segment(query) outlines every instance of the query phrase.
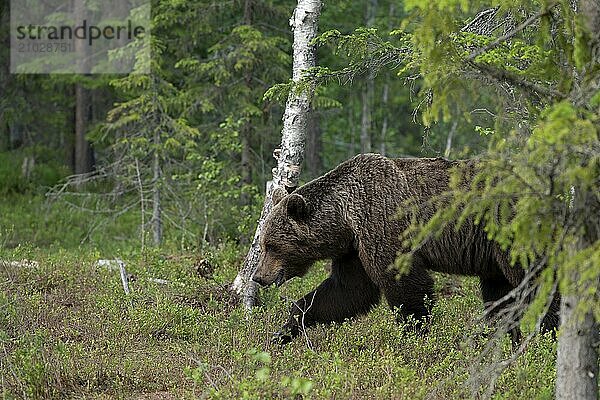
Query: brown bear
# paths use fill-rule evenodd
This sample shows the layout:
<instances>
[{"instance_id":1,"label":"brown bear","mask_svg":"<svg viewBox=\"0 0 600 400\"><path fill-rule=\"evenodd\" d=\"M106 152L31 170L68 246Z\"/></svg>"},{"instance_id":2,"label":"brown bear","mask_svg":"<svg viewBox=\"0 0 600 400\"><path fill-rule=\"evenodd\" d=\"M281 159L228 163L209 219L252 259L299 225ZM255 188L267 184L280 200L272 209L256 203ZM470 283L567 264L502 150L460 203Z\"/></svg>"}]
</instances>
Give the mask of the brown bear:
<instances>
[{"instance_id":1,"label":"brown bear","mask_svg":"<svg viewBox=\"0 0 600 400\"><path fill-rule=\"evenodd\" d=\"M459 166L468 171L475 168L475 161L451 161L441 158L421 158L391 159L375 154L363 154L346 161L330 172L298 188L290 194L277 192L273 196L274 206L264 225L261 241L261 259L252 280L262 285L281 284L292 277L301 276L318 260L332 259L331 274L316 289L292 304L288 320L276 337L284 343L299 334L301 326L307 327L319 322L343 321L347 318L366 313L379 302L382 293L391 308L398 308L402 318L413 315L417 322L429 314L426 298L433 299L433 281L427 270L455 274L479 276L483 301L487 303L501 299L524 278L524 269L509 264L509 254L488 238L483 226L465 222L459 230L446 229L439 238L430 240L413 252L411 271L398 279L396 270L391 267L402 248L400 237L409 224L406 218L397 218L399 207L409 200L419 200L418 218L426 222L435 212L434 197L448 190L450 169ZM544 322L548 330L558 326L556 298Z\"/></svg>"}]
</instances>

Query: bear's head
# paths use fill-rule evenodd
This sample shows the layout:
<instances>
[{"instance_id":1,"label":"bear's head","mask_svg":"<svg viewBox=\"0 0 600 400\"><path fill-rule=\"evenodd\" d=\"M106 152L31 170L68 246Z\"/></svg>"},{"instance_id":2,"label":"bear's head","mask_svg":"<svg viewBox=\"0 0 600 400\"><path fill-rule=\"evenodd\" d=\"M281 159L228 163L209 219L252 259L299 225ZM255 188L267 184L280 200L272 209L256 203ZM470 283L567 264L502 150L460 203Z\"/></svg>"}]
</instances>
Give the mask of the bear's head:
<instances>
[{"instance_id":1,"label":"bear's head","mask_svg":"<svg viewBox=\"0 0 600 400\"><path fill-rule=\"evenodd\" d=\"M278 286L292 277L304 275L316 260L314 252L314 239L310 225L312 210L306 200L301 194L295 193L288 194L284 189L276 189L273 194L273 207L264 224L260 241L261 253L257 269L252 279L263 286L267 286L274 283Z\"/></svg>"}]
</instances>

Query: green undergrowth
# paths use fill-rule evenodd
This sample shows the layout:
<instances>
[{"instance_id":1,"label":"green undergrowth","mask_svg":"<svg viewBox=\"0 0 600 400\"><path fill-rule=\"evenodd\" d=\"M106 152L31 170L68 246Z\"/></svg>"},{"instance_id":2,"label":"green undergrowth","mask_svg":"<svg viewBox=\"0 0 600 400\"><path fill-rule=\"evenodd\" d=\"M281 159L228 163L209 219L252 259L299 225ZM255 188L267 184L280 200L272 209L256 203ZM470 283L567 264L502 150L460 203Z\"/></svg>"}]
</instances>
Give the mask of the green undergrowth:
<instances>
[{"instance_id":1,"label":"green undergrowth","mask_svg":"<svg viewBox=\"0 0 600 400\"><path fill-rule=\"evenodd\" d=\"M436 275L437 299L427 335L416 333L409 322L397 323L393 312L382 304L367 316L343 323L309 329L305 336L282 348L270 342L271 335L284 321L289 299L299 297L324 278L326 271L320 264L306 278L293 280L280 289L261 290L262 305L248 315L226 290L244 255L238 248L224 246L201 253L183 253L149 250L142 254L131 253L124 259L130 278L130 295L124 293L118 270L97 266L96 261L104 256L99 250L63 250L20 246L0 250L0 259L6 261L35 260L39 265L19 266L0 263L0 392L3 398L134 398L138 399L247 398L335 398L460 399L474 396L466 383L472 373L472 362L487 340L481 333L480 317L482 308L476 280ZM499 399L552 398L555 346L551 338L537 337L520 360L500 377L493 397ZM167 284L155 283L151 278L167 280ZM505 352L507 357L510 345L506 339Z\"/></svg>"},{"instance_id":2,"label":"green undergrowth","mask_svg":"<svg viewBox=\"0 0 600 400\"><path fill-rule=\"evenodd\" d=\"M139 231L140 215L134 211L124 213L117 219L111 218L111 213L101 214L95 214L85 210L70 206L63 202L51 201L43 194L35 195L27 195L10 194L0 198L0 248L13 248L25 243L33 243L41 248L69 249L76 251L82 246L115 254L132 249L139 248L140 235Z\"/></svg>"},{"instance_id":3,"label":"green undergrowth","mask_svg":"<svg viewBox=\"0 0 600 400\"><path fill-rule=\"evenodd\" d=\"M281 287L260 290L261 305L248 314L227 289L243 259L245 248L230 244L213 245L202 250L181 250L180 244L167 242L161 249L139 249L139 217L133 211L90 232L95 220L89 213L49 202L42 196L6 195L0 203L0 398L8 399L81 398L104 399L183 399L206 398L237 399L302 398L461 399L476 396L470 384L479 372L475 361L487 342L490 330L481 321L482 307L476 279L435 275L437 296L427 334L417 333L411 321L397 323L395 313L382 304L366 316L338 324L311 328L301 337L283 348L271 343L271 336L284 323L290 302L315 287L327 275L325 263L320 263L304 279L295 279ZM498 378L493 399L553 398L555 345L551 338L539 336L532 342L524 355ZM98 259L122 258L128 272L130 295L124 292L118 267L97 266ZM511 354L508 337L502 344L504 358Z\"/></svg>"}]
</instances>

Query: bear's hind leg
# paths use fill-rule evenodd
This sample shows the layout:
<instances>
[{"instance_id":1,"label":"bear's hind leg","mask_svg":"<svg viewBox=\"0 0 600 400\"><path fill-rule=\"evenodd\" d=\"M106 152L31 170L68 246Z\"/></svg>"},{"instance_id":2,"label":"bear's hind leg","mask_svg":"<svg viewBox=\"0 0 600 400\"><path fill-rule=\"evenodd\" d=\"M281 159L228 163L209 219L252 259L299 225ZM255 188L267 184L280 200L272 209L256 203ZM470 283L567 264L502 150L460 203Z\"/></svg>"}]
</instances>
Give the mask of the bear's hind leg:
<instances>
[{"instance_id":1,"label":"bear's hind leg","mask_svg":"<svg viewBox=\"0 0 600 400\"><path fill-rule=\"evenodd\" d=\"M288 320L280 332L275 333L274 340L284 344L300 334L303 329L317 323L342 322L346 319L369 312L380 300L380 294L379 290L367 275L357 255L351 253L343 257L332 261L332 268L331 275L326 279L314 290L292 304Z\"/></svg>"},{"instance_id":2,"label":"bear's hind leg","mask_svg":"<svg viewBox=\"0 0 600 400\"><path fill-rule=\"evenodd\" d=\"M480 278L480 282L482 297L486 311L486 315L490 321L494 321L502 311L513 303L512 299L507 299L501 302L498 302L514 288L505 277L497 277L495 278ZM521 332L518 326L508 330L514 347L521 341Z\"/></svg>"},{"instance_id":3,"label":"bear's hind leg","mask_svg":"<svg viewBox=\"0 0 600 400\"><path fill-rule=\"evenodd\" d=\"M559 327L559 322L560 300L560 294L555 294L552 300L547 313L544 317L542 322L541 331L546 332L551 331L554 337Z\"/></svg>"},{"instance_id":4,"label":"bear's hind leg","mask_svg":"<svg viewBox=\"0 0 600 400\"><path fill-rule=\"evenodd\" d=\"M394 276L391 277L382 289L390 308L399 310L399 314L400 320L406 320L407 317L412 316L417 323L417 328L422 329L424 323L430 314L430 310L434 300L434 281L426 270L417 266L413 266L408 274L402 276L398 279Z\"/></svg>"}]
</instances>

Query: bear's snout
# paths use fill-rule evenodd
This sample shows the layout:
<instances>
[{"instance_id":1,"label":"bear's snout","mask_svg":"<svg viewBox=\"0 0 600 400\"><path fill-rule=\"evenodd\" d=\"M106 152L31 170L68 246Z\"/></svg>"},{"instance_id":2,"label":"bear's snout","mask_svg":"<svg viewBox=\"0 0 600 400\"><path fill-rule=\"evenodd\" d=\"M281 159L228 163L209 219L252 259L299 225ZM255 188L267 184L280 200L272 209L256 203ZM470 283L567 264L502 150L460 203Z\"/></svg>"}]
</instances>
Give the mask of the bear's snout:
<instances>
[{"instance_id":1,"label":"bear's snout","mask_svg":"<svg viewBox=\"0 0 600 400\"><path fill-rule=\"evenodd\" d=\"M267 283L263 278L259 276L253 275L252 278L252 280L262 286L266 286L267 284Z\"/></svg>"},{"instance_id":2,"label":"bear's snout","mask_svg":"<svg viewBox=\"0 0 600 400\"><path fill-rule=\"evenodd\" d=\"M268 286L272 284L279 286L285 282L285 278L283 268L274 276L264 276L258 271L252 276L252 280L262 286Z\"/></svg>"}]
</instances>

